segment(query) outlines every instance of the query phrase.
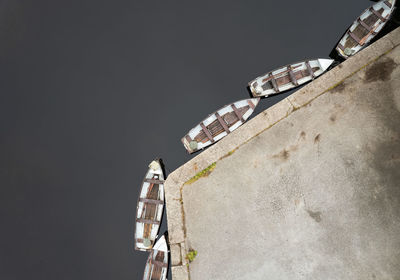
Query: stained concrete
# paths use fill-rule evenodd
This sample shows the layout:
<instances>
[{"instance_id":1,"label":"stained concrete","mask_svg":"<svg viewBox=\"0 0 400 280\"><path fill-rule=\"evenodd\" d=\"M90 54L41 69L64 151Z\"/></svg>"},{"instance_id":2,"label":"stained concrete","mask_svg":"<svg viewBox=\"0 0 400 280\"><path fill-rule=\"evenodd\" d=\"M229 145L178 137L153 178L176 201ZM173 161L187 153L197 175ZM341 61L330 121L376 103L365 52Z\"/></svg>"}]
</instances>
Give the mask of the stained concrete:
<instances>
[{"instance_id":1,"label":"stained concrete","mask_svg":"<svg viewBox=\"0 0 400 280\"><path fill-rule=\"evenodd\" d=\"M185 239L183 243L187 250L192 248L198 251L198 256L188 267L187 273L191 280L206 279L400 279L400 47L396 47L342 81L335 87L295 110L278 122L242 145L229 155L217 161L216 167L208 176L181 187Z\"/></svg>"}]
</instances>

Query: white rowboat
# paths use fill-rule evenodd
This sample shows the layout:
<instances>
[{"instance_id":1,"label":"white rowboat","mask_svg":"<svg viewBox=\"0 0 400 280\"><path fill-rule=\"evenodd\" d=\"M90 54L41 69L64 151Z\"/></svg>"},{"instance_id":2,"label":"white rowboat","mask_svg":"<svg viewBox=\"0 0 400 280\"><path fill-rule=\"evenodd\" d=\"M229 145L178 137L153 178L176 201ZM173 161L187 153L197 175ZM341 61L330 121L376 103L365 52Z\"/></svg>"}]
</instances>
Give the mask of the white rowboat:
<instances>
[{"instance_id":1,"label":"white rowboat","mask_svg":"<svg viewBox=\"0 0 400 280\"><path fill-rule=\"evenodd\" d=\"M187 133L182 139L184 146L189 153L192 153L208 146L218 141L243 124L253 112L259 101L259 98L252 98L235 102L231 104L227 105L210 115Z\"/></svg>"},{"instance_id":2,"label":"white rowboat","mask_svg":"<svg viewBox=\"0 0 400 280\"><path fill-rule=\"evenodd\" d=\"M389 19L395 8L395 4L396 0L381 0L364 11L354 22L339 42L336 48L336 50L342 58L347 58L353 55L365 47L375 36L384 26Z\"/></svg>"},{"instance_id":3,"label":"white rowboat","mask_svg":"<svg viewBox=\"0 0 400 280\"><path fill-rule=\"evenodd\" d=\"M314 60L309 60L288 65L267 73L259 77L248 83L253 96L256 97L267 96L289 90L301 85L312 80L325 72L334 60L330 59L316 59Z\"/></svg>"},{"instance_id":4,"label":"white rowboat","mask_svg":"<svg viewBox=\"0 0 400 280\"><path fill-rule=\"evenodd\" d=\"M136 217L135 240L135 250L150 251L153 246L158 233L162 217L164 204L164 174L162 168L162 164L161 160L157 159L150 163L148 170L143 181L139 198L137 205Z\"/></svg>"},{"instance_id":5,"label":"white rowboat","mask_svg":"<svg viewBox=\"0 0 400 280\"><path fill-rule=\"evenodd\" d=\"M146 263L143 280L166 280L167 273L168 267L168 249L165 236L164 234L155 244L153 248L150 253Z\"/></svg>"}]
</instances>

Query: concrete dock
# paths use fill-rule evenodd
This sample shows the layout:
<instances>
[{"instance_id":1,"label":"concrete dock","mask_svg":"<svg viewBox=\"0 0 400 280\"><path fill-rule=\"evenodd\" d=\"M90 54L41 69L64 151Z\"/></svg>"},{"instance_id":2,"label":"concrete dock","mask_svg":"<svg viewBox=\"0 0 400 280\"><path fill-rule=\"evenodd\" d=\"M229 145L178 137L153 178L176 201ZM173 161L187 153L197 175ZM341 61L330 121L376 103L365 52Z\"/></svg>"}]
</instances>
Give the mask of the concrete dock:
<instances>
[{"instance_id":1,"label":"concrete dock","mask_svg":"<svg viewBox=\"0 0 400 280\"><path fill-rule=\"evenodd\" d=\"M400 27L274 106L264 111L235 131L170 174L165 184L167 216L173 280L262 279L290 280L299 279L400 279L400 43ZM187 256L189 250L197 250L197 256L189 263Z\"/></svg>"}]
</instances>

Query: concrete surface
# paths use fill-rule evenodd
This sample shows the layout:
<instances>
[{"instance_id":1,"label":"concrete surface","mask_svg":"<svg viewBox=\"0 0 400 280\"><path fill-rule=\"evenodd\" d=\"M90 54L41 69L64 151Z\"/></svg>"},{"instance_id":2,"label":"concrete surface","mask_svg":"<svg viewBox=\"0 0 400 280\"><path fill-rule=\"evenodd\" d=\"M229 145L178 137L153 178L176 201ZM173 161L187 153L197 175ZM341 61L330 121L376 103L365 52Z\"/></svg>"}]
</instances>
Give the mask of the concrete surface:
<instances>
[{"instance_id":1,"label":"concrete surface","mask_svg":"<svg viewBox=\"0 0 400 280\"><path fill-rule=\"evenodd\" d=\"M400 279L400 46L400 29L397 29L372 45L276 105L261 113L240 128L169 175L165 184L167 212L173 279ZM197 257L189 264L185 257L190 248L198 251Z\"/></svg>"}]
</instances>

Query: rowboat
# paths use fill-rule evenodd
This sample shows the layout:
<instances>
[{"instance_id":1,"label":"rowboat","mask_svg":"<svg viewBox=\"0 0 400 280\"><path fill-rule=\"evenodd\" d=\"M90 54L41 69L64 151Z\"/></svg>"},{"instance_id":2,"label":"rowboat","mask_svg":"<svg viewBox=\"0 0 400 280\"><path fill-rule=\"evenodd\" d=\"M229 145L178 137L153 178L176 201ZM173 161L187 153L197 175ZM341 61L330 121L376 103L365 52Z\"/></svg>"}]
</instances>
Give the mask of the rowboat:
<instances>
[{"instance_id":1,"label":"rowboat","mask_svg":"<svg viewBox=\"0 0 400 280\"><path fill-rule=\"evenodd\" d=\"M288 65L267 73L259 77L248 83L251 92L254 97L267 96L274 94L280 93L284 91L292 89L300 85L312 80L325 72L334 60L330 59L317 59L313 60L308 60Z\"/></svg>"},{"instance_id":2,"label":"rowboat","mask_svg":"<svg viewBox=\"0 0 400 280\"><path fill-rule=\"evenodd\" d=\"M396 0L381 0L364 11L354 22L346 32L336 47L338 54L344 58L348 58L348 57L353 55L365 47L370 40L374 38L377 33L383 28L392 14L395 8L395 4Z\"/></svg>"},{"instance_id":3,"label":"rowboat","mask_svg":"<svg viewBox=\"0 0 400 280\"><path fill-rule=\"evenodd\" d=\"M236 129L244 123L252 113L259 102L259 98L252 98L235 102L231 104L227 105L210 115L187 133L181 140L184 146L189 153L192 153L208 146L218 141Z\"/></svg>"},{"instance_id":4,"label":"rowboat","mask_svg":"<svg viewBox=\"0 0 400 280\"><path fill-rule=\"evenodd\" d=\"M150 253L146 263L143 280L166 280L167 273L168 267L168 249L165 236L164 234L155 244L153 248Z\"/></svg>"},{"instance_id":5,"label":"rowboat","mask_svg":"<svg viewBox=\"0 0 400 280\"><path fill-rule=\"evenodd\" d=\"M141 190L137 204L135 236L135 250L150 251L153 246L158 233L162 217L164 204L164 175L162 166L162 162L160 159L156 159L149 164L149 168L142 183Z\"/></svg>"}]
</instances>

